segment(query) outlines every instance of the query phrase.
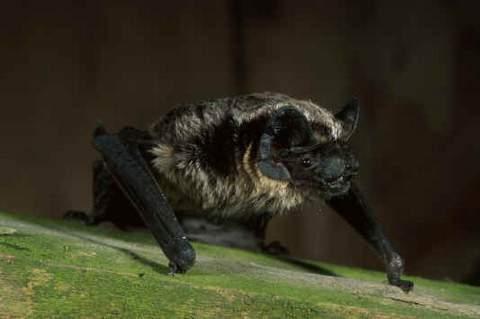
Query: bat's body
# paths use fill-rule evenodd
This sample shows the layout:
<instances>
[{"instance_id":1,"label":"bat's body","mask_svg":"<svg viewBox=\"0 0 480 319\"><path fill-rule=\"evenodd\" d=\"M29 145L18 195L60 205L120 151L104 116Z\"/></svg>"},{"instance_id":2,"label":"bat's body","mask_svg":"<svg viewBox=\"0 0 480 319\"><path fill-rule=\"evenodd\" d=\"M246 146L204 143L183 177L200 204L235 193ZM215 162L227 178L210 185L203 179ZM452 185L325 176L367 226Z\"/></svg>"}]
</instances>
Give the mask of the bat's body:
<instances>
[{"instance_id":1,"label":"bat's body","mask_svg":"<svg viewBox=\"0 0 480 319\"><path fill-rule=\"evenodd\" d=\"M246 214L252 214L270 212L274 214L284 212L302 203L309 194L304 190L300 190L287 181L273 179L262 174L257 166L258 149L261 136L273 111L289 104L306 116L311 126L332 127L338 131L332 115L312 103L295 100L284 95L258 94L210 101L178 108L152 126L151 134L157 144L150 151L154 157L152 161L154 171L158 173L158 179L172 206L177 210L195 212L202 215L219 215L231 218L244 218Z\"/></svg>"},{"instance_id":2,"label":"bat's body","mask_svg":"<svg viewBox=\"0 0 480 319\"><path fill-rule=\"evenodd\" d=\"M311 198L322 198L335 209L374 247L386 263L389 282L409 292L413 284L400 279L404 263L394 251L369 212L351 178L357 173L358 164L346 143L356 126L358 119L358 107L355 100L335 115L309 101L297 100L281 94L264 93L207 101L176 108L152 126L148 133L128 128L117 134L109 134L101 128L97 129L94 139L95 146L103 156L103 163L97 162L94 168L94 210L86 220L92 224L108 219L122 223L115 215L121 208L139 213L169 259L172 271L186 271L194 264L195 254L176 216L199 216L216 219L239 220L252 226L259 238L263 237L264 230L271 216L285 212Z\"/></svg>"}]
</instances>

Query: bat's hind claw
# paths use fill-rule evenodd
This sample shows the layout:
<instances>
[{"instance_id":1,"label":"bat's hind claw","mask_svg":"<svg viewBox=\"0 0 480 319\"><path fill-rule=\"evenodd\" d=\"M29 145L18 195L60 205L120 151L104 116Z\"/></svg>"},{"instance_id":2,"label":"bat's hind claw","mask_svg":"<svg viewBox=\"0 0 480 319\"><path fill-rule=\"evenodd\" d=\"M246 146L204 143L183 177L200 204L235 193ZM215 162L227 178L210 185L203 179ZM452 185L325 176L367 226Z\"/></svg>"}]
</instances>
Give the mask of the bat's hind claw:
<instances>
[{"instance_id":1,"label":"bat's hind claw","mask_svg":"<svg viewBox=\"0 0 480 319\"><path fill-rule=\"evenodd\" d=\"M412 281L404 280L397 278L395 279L389 279L389 284L395 286L399 287L401 289L406 293L410 292L413 288L414 287L414 283Z\"/></svg>"},{"instance_id":2,"label":"bat's hind claw","mask_svg":"<svg viewBox=\"0 0 480 319\"><path fill-rule=\"evenodd\" d=\"M94 225L95 223L91 216L90 216L86 213L82 211L70 210L69 210L64 214L63 219L65 220L69 220L78 221L86 225Z\"/></svg>"},{"instance_id":3,"label":"bat's hind claw","mask_svg":"<svg viewBox=\"0 0 480 319\"><path fill-rule=\"evenodd\" d=\"M169 270L168 275L173 276L174 276L179 272L178 269L179 269L177 265L175 263L169 262L169 266L168 264Z\"/></svg>"}]
</instances>

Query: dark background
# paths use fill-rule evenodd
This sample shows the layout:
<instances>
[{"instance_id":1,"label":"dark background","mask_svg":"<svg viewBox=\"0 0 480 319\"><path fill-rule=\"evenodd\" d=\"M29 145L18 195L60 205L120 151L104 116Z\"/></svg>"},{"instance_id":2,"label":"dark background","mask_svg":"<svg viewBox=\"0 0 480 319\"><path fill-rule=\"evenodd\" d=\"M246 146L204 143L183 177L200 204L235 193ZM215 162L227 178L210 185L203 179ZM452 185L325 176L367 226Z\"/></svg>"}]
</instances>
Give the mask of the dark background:
<instances>
[{"instance_id":1,"label":"dark background","mask_svg":"<svg viewBox=\"0 0 480 319\"><path fill-rule=\"evenodd\" d=\"M393 1L288 1L284 0L176 1L75 1L59 0L0 2L0 209L12 212L60 217L66 209L89 209L91 200L91 180L90 163L96 156L90 145L90 137L97 120L102 120L112 130L128 124L143 128L179 103L267 90L281 92L300 98L310 99L335 111L352 96L357 96L362 104L361 122L353 143L362 164L360 183L390 237L407 262L407 271L412 274L472 282L480 280L480 117L479 100L480 52L479 1ZM269 230L269 238L281 240L298 256L345 264L381 269L382 265L358 236L332 212L308 206L306 210L275 219Z\"/></svg>"}]
</instances>

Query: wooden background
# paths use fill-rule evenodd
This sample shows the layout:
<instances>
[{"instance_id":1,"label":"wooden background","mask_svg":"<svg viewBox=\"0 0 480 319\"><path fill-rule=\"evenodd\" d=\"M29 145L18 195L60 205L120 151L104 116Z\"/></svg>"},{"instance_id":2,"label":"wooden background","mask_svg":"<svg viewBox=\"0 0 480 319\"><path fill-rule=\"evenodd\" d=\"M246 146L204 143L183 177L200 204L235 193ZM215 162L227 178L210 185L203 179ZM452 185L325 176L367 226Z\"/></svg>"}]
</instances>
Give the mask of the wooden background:
<instances>
[{"instance_id":1,"label":"wooden background","mask_svg":"<svg viewBox=\"0 0 480 319\"><path fill-rule=\"evenodd\" d=\"M66 209L89 209L91 181L90 162L96 157L89 143L93 127L99 119L113 130L128 124L143 128L179 103L265 90L277 91L301 98L308 98L335 111L353 95L360 99L362 105L361 124L353 142L362 164L360 183L390 237L407 262L407 272L431 277L480 282L480 165L480 111L478 103L480 64L480 27L478 21L478 1L356 1L352 0L334 1L241 0L219 1L67 1L63 0L6 1L0 4L0 210L60 217ZM295 255L346 264L377 268L382 266L361 239L331 211L310 207L303 211L277 218L269 230L269 237L286 243Z\"/></svg>"}]
</instances>

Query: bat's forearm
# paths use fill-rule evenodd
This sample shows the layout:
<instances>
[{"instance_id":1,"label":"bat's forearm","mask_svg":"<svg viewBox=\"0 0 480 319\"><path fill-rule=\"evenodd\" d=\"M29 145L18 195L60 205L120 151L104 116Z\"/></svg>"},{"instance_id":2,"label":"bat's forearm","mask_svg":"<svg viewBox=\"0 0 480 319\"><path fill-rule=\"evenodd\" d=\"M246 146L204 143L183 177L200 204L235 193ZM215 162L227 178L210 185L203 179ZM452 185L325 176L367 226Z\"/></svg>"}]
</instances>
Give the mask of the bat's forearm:
<instances>
[{"instance_id":1,"label":"bat's forearm","mask_svg":"<svg viewBox=\"0 0 480 319\"><path fill-rule=\"evenodd\" d=\"M186 271L195 263L195 253L177 219L165 196L160 192L159 187L149 170L138 147L134 144L123 140L118 135L104 134L94 137L94 145L102 155L107 166L114 179L130 200L149 228L164 252L170 260L172 271Z\"/></svg>"},{"instance_id":2,"label":"bat's forearm","mask_svg":"<svg viewBox=\"0 0 480 319\"><path fill-rule=\"evenodd\" d=\"M375 219L369 207L367 206L356 185L352 184L350 191L343 195L334 197L327 201L329 205L351 225L375 250L384 261L387 273L387 277L390 284L397 286L408 293L413 287L413 283L409 281L401 280L401 276L404 269L404 263L401 257L393 248L391 244L384 234L382 228Z\"/></svg>"}]
</instances>

